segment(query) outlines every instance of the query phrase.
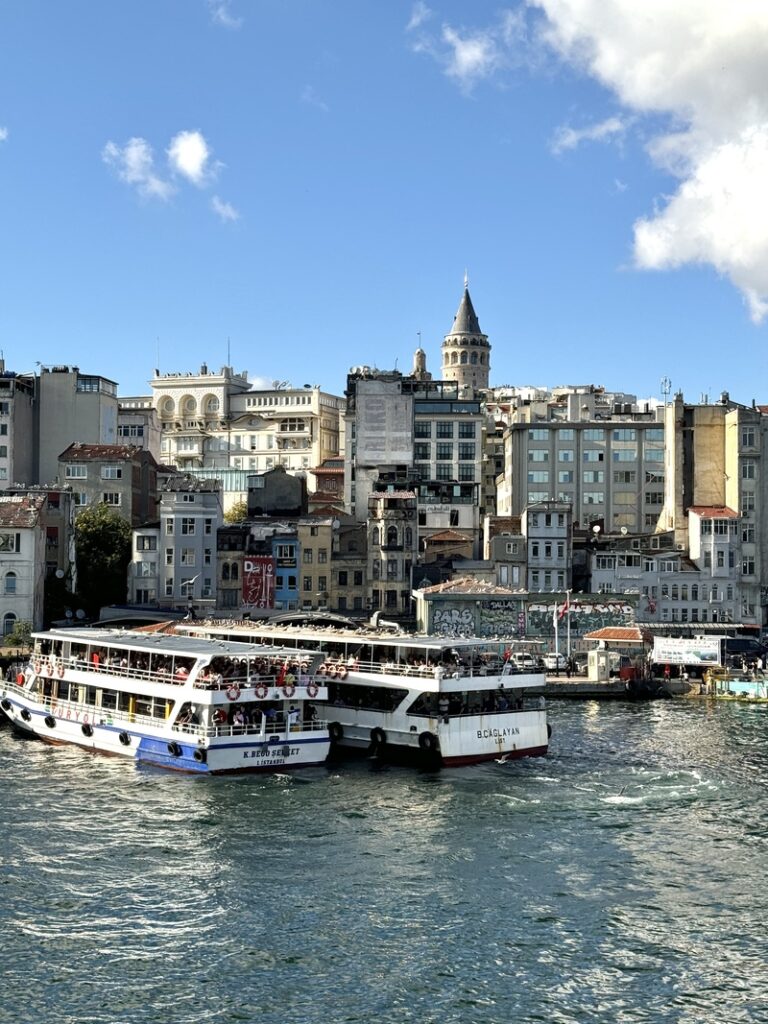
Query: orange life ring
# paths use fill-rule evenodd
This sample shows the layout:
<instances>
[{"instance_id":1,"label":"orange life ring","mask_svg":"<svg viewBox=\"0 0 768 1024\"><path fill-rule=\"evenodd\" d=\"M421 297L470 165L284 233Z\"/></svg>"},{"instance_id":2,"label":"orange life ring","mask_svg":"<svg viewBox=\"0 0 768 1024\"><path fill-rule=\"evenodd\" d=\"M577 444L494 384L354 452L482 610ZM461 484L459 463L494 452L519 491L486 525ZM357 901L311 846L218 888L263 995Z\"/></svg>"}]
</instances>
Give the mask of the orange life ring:
<instances>
[{"instance_id":1,"label":"orange life ring","mask_svg":"<svg viewBox=\"0 0 768 1024\"><path fill-rule=\"evenodd\" d=\"M239 699L241 691L238 685L233 684L228 687L226 691L226 695L229 701L235 701Z\"/></svg>"},{"instance_id":2,"label":"orange life ring","mask_svg":"<svg viewBox=\"0 0 768 1024\"><path fill-rule=\"evenodd\" d=\"M307 693L310 698L316 697L319 690L318 684L311 682L307 686Z\"/></svg>"},{"instance_id":3,"label":"orange life ring","mask_svg":"<svg viewBox=\"0 0 768 1024\"><path fill-rule=\"evenodd\" d=\"M342 680L347 678L348 672L346 665L340 665L336 671L336 675L338 679Z\"/></svg>"},{"instance_id":4,"label":"orange life ring","mask_svg":"<svg viewBox=\"0 0 768 1024\"><path fill-rule=\"evenodd\" d=\"M267 686L263 683L259 683L255 688L255 696L259 699L265 699L269 691Z\"/></svg>"},{"instance_id":5,"label":"orange life ring","mask_svg":"<svg viewBox=\"0 0 768 1024\"><path fill-rule=\"evenodd\" d=\"M293 696L295 692L295 685L291 684L285 684L283 688L285 697L289 698Z\"/></svg>"}]
</instances>

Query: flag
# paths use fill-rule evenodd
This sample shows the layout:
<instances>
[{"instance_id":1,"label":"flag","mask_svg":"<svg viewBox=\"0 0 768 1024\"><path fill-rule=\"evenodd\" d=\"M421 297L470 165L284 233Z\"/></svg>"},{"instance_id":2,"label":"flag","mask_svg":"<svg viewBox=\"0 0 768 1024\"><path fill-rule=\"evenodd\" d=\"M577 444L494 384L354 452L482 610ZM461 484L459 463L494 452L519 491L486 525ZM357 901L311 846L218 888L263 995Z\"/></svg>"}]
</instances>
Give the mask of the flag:
<instances>
[{"instance_id":1,"label":"flag","mask_svg":"<svg viewBox=\"0 0 768 1024\"><path fill-rule=\"evenodd\" d=\"M559 614L559 618L562 619L567 615L570 610L570 599L568 594L566 600L560 610Z\"/></svg>"}]
</instances>

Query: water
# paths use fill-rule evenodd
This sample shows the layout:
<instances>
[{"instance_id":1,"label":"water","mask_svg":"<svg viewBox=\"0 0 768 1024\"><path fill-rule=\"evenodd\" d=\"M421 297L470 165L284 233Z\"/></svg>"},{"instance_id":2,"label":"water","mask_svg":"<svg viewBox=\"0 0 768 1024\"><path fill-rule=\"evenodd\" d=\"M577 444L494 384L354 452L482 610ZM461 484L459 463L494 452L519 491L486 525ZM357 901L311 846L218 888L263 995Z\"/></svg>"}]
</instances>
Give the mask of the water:
<instances>
[{"instance_id":1,"label":"water","mask_svg":"<svg viewBox=\"0 0 768 1024\"><path fill-rule=\"evenodd\" d=\"M550 757L426 774L361 761L284 776L213 779L189 778L15 738L7 728L0 732L3 828L0 834L0 951L3 973L0 1021L72 1024L225 1022L482 1024L671 1022L696 1024L768 1021L768 849L768 708L675 701L649 704L553 704L553 740Z\"/></svg>"}]
</instances>

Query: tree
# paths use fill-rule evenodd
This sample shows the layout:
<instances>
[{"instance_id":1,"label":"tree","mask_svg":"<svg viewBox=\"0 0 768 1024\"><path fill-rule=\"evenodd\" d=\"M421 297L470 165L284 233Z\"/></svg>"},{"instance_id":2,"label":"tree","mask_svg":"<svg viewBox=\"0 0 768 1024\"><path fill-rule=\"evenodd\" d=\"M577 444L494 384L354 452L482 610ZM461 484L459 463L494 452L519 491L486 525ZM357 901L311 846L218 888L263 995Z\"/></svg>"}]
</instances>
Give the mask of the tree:
<instances>
[{"instance_id":1,"label":"tree","mask_svg":"<svg viewBox=\"0 0 768 1024\"><path fill-rule=\"evenodd\" d=\"M127 571L131 558L131 525L116 511L104 503L89 506L78 513L75 522L75 544L78 585L78 592L85 597L86 611L90 617L96 616L103 605L124 603L127 595Z\"/></svg>"},{"instance_id":2,"label":"tree","mask_svg":"<svg viewBox=\"0 0 768 1024\"><path fill-rule=\"evenodd\" d=\"M29 621L19 620L15 624L13 630L3 638L6 646L14 647L23 649L28 647L31 648L32 641L31 640L32 626Z\"/></svg>"},{"instance_id":3,"label":"tree","mask_svg":"<svg viewBox=\"0 0 768 1024\"><path fill-rule=\"evenodd\" d=\"M224 514L224 520L227 524L231 525L243 523L248 517L248 506L245 500L241 499L234 502Z\"/></svg>"}]
</instances>

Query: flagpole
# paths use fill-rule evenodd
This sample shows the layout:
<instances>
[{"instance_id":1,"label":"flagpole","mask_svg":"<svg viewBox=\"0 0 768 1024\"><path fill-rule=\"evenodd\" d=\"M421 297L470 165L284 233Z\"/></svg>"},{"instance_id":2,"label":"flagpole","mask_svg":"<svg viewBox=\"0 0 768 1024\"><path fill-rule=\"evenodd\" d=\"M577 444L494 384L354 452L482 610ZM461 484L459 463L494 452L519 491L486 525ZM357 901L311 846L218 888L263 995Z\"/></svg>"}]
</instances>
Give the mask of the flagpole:
<instances>
[{"instance_id":1,"label":"flagpole","mask_svg":"<svg viewBox=\"0 0 768 1024\"><path fill-rule=\"evenodd\" d=\"M571 653L571 631L570 608L570 590L566 590L566 614L567 636L567 658L570 659Z\"/></svg>"},{"instance_id":2,"label":"flagpole","mask_svg":"<svg viewBox=\"0 0 768 1024\"><path fill-rule=\"evenodd\" d=\"M558 624L559 612L557 602L554 603L553 610L553 617L555 648L555 653L559 653L559 639Z\"/></svg>"}]
</instances>

